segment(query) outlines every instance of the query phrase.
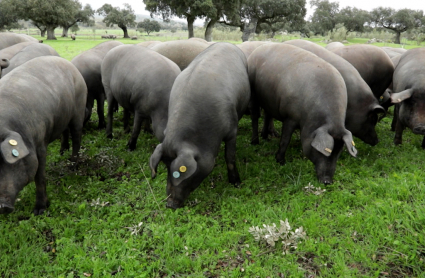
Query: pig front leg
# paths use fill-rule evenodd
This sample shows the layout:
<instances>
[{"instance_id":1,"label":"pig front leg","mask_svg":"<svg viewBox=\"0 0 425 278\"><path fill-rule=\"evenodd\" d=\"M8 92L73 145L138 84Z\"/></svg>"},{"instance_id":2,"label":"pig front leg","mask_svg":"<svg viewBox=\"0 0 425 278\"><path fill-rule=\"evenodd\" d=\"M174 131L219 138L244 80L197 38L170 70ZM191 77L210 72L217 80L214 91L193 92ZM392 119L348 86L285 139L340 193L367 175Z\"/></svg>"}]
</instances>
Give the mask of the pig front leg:
<instances>
[{"instance_id":1,"label":"pig front leg","mask_svg":"<svg viewBox=\"0 0 425 278\"><path fill-rule=\"evenodd\" d=\"M38 161L38 168L35 176L36 192L36 202L35 206L34 211L33 210L34 215L42 215L47 208L49 207L49 203L46 190L46 179L45 175L46 159L46 148L44 148L36 152L39 154L37 155Z\"/></svg>"},{"instance_id":2,"label":"pig front leg","mask_svg":"<svg viewBox=\"0 0 425 278\"><path fill-rule=\"evenodd\" d=\"M279 148L275 156L277 162L283 165L287 162L286 161L285 157L287 148L291 140L292 134L296 128L297 124L291 121L287 120L282 122L281 140L280 141Z\"/></svg>"},{"instance_id":3,"label":"pig front leg","mask_svg":"<svg viewBox=\"0 0 425 278\"><path fill-rule=\"evenodd\" d=\"M269 133L272 137L279 137L279 135L274 126L274 124L273 117L272 117L267 113L265 111L264 116L264 121L263 128L261 134L262 138L266 140L268 139L268 138Z\"/></svg>"},{"instance_id":4,"label":"pig front leg","mask_svg":"<svg viewBox=\"0 0 425 278\"><path fill-rule=\"evenodd\" d=\"M241 183L240 177L236 166L236 135L226 142L225 140L225 159L227 166L229 183L233 184L238 185Z\"/></svg>"},{"instance_id":5,"label":"pig front leg","mask_svg":"<svg viewBox=\"0 0 425 278\"><path fill-rule=\"evenodd\" d=\"M398 115L399 108L399 104L396 104L394 108L393 119L391 125L391 131L395 131L396 130L396 126Z\"/></svg>"},{"instance_id":6,"label":"pig front leg","mask_svg":"<svg viewBox=\"0 0 425 278\"><path fill-rule=\"evenodd\" d=\"M422 148L425 149L425 135L422 142Z\"/></svg>"},{"instance_id":7,"label":"pig front leg","mask_svg":"<svg viewBox=\"0 0 425 278\"><path fill-rule=\"evenodd\" d=\"M61 142L60 155L63 155L66 150L69 150L70 145L69 144L69 128L68 128L62 133Z\"/></svg>"},{"instance_id":8,"label":"pig front leg","mask_svg":"<svg viewBox=\"0 0 425 278\"><path fill-rule=\"evenodd\" d=\"M252 133L251 144L254 145L258 145L259 143L258 124L258 120L260 116L260 108L257 102L253 96L252 98L249 105L251 118L252 129Z\"/></svg>"},{"instance_id":9,"label":"pig front leg","mask_svg":"<svg viewBox=\"0 0 425 278\"><path fill-rule=\"evenodd\" d=\"M395 130L394 144L397 145L403 144L402 143L402 134L405 128L405 127L401 122L399 118L397 118Z\"/></svg>"}]
</instances>

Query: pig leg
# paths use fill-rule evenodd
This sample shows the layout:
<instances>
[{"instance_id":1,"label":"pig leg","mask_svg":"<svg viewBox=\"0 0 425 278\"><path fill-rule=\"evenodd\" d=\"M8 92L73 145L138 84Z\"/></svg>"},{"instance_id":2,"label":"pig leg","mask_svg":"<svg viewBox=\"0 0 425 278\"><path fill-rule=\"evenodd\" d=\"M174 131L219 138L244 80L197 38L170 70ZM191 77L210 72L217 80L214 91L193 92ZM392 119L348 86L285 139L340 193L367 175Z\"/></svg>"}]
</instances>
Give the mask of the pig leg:
<instances>
[{"instance_id":1,"label":"pig leg","mask_svg":"<svg viewBox=\"0 0 425 278\"><path fill-rule=\"evenodd\" d=\"M141 130L142 122L144 119L136 110L135 114L133 127L133 131L131 135L131 137L127 145L129 150L132 151L136 148L136 146L137 140Z\"/></svg>"},{"instance_id":2,"label":"pig leg","mask_svg":"<svg viewBox=\"0 0 425 278\"><path fill-rule=\"evenodd\" d=\"M252 126L252 134L251 143L252 145L256 145L259 144L258 125L258 120L260 116L260 108L257 102L254 98L254 96L252 96L250 103L250 111Z\"/></svg>"},{"instance_id":3,"label":"pig leg","mask_svg":"<svg viewBox=\"0 0 425 278\"><path fill-rule=\"evenodd\" d=\"M112 94L107 94L108 100L108 113L107 118L108 120L106 130L106 134L107 138L112 139L113 137L112 130L112 126L113 118L114 108L117 104L117 101L110 95Z\"/></svg>"},{"instance_id":4,"label":"pig leg","mask_svg":"<svg viewBox=\"0 0 425 278\"><path fill-rule=\"evenodd\" d=\"M396 125L398 116L399 106L397 103L394 108L394 112L393 119L391 125L391 131L395 131L396 129Z\"/></svg>"},{"instance_id":5,"label":"pig leg","mask_svg":"<svg viewBox=\"0 0 425 278\"><path fill-rule=\"evenodd\" d=\"M395 130L394 144L397 145L403 144L402 143L402 134L405 128L405 127L398 118L397 120Z\"/></svg>"},{"instance_id":6,"label":"pig leg","mask_svg":"<svg viewBox=\"0 0 425 278\"><path fill-rule=\"evenodd\" d=\"M143 122L143 128L144 132L152 134L153 132L152 128L151 127L151 122L150 118L146 118Z\"/></svg>"},{"instance_id":7,"label":"pig leg","mask_svg":"<svg viewBox=\"0 0 425 278\"><path fill-rule=\"evenodd\" d=\"M84 125L90 120L92 112L92 110L94 103L94 99L92 95L90 94L88 94L87 97L87 101L86 105L87 111L87 117L85 117L84 121Z\"/></svg>"},{"instance_id":8,"label":"pig leg","mask_svg":"<svg viewBox=\"0 0 425 278\"><path fill-rule=\"evenodd\" d=\"M69 129L71 134L72 146L72 152L71 159L69 159L73 162L77 162L78 160L79 151L81 146L82 130L83 127L81 119L75 118L73 118L70 124Z\"/></svg>"},{"instance_id":9,"label":"pig leg","mask_svg":"<svg viewBox=\"0 0 425 278\"><path fill-rule=\"evenodd\" d=\"M422 142L422 148L425 149L425 135Z\"/></svg>"},{"instance_id":10,"label":"pig leg","mask_svg":"<svg viewBox=\"0 0 425 278\"><path fill-rule=\"evenodd\" d=\"M280 141L279 148L275 156L277 162L283 165L286 163L285 157L287 148L291 140L292 134L296 128L297 124L291 121L282 121L281 141L280 139Z\"/></svg>"},{"instance_id":11,"label":"pig leg","mask_svg":"<svg viewBox=\"0 0 425 278\"><path fill-rule=\"evenodd\" d=\"M60 155L63 155L64 153L64 151L68 150L70 146L69 145L69 128L67 128L64 132L63 130L61 141Z\"/></svg>"},{"instance_id":12,"label":"pig leg","mask_svg":"<svg viewBox=\"0 0 425 278\"><path fill-rule=\"evenodd\" d=\"M262 138L266 140L268 139L268 137L269 133L272 137L279 137L279 135L274 126L274 122L272 117L267 113L264 113L264 119L263 128L261 134Z\"/></svg>"},{"instance_id":13,"label":"pig leg","mask_svg":"<svg viewBox=\"0 0 425 278\"><path fill-rule=\"evenodd\" d=\"M226 141L225 142L225 158L227 166L229 183L237 185L239 185L241 182L239 174L237 170L236 163L236 136L233 136L230 140Z\"/></svg>"},{"instance_id":14,"label":"pig leg","mask_svg":"<svg viewBox=\"0 0 425 278\"><path fill-rule=\"evenodd\" d=\"M37 151L38 155L37 154L38 162L38 168L35 176L36 192L36 202L35 206L34 211L33 210L34 215L42 215L49 205L46 189L45 167L46 165L46 148Z\"/></svg>"},{"instance_id":15,"label":"pig leg","mask_svg":"<svg viewBox=\"0 0 425 278\"><path fill-rule=\"evenodd\" d=\"M130 111L128 109L124 109L124 114L123 121L124 125L123 123L124 131L126 133L130 133L129 121L130 117Z\"/></svg>"},{"instance_id":16,"label":"pig leg","mask_svg":"<svg viewBox=\"0 0 425 278\"><path fill-rule=\"evenodd\" d=\"M102 90L98 96L97 100L96 98L97 104L97 112L99 120L98 129L104 129L106 125L105 121L104 110L105 94ZM91 115L91 110L90 113Z\"/></svg>"}]
</instances>

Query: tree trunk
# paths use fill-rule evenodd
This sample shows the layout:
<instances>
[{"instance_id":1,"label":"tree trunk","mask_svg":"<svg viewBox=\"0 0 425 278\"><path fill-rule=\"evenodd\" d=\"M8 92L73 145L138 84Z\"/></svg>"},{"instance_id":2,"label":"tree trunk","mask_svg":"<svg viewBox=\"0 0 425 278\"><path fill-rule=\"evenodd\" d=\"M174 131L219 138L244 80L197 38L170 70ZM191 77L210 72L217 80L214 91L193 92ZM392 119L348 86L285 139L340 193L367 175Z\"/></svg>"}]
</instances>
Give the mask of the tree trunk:
<instances>
[{"instance_id":1,"label":"tree trunk","mask_svg":"<svg viewBox=\"0 0 425 278\"><path fill-rule=\"evenodd\" d=\"M257 26L258 20L257 18L251 18L251 20L247 23L245 24L243 32L242 39L243 42L248 41L251 35L251 34L255 32Z\"/></svg>"},{"instance_id":2,"label":"tree trunk","mask_svg":"<svg viewBox=\"0 0 425 278\"><path fill-rule=\"evenodd\" d=\"M68 37L68 33L69 27L63 27L63 30L62 37Z\"/></svg>"},{"instance_id":3,"label":"tree trunk","mask_svg":"<svg viewBox=\"0 0 425 278\"><path fill-rule=\"evenodd\" d=\"M395 44L400 44L400 40L401 32L397 31L396 30Z\"/></svg>"},{"instance_id":4,"label":"tree trunk","mask_svg":"<svg viewBox=\"0 0 425 278\"><path fill-rule=\"evenodd\" d=\"M130 38L128 34L128 31L126 26L118 26L123 30L124 34L124 38Z\"/></svg>"},{"instance_id":5,"label":"tree trunk","mask_svg":"<svg viewBox=\"0 0 425 278\"><path fill-rule=\"evenodd\" d=\"M40 33L41 37L45 37L46 31L46 29L40 29Z\"/></svg>"},{"instance_id":6,"label":"tree trunk","mask_svg":"<svg viewBox=\"0 0 425 278\"><path fill-rule=\"evenodd\" d=\"M193 37L194 37L194 32L193 27L195 19L196 18L192 16L188 16L187 18L188 26L188 37L189 39Z\"/></svg>"},{"instance_id":7,"label":"tree trunk","mask_svg":"<svg viewBox=\"0 0 425 278\"><path fill-rule=\"evenodd\" d=\"M205 33L205 40L209 42L213 41L212 40L212 34L214 26L217 21L216 17L215 19L210 19L209 23L207 25Z\"/></svg>"},{"instance_id":8,"label":"tree trunk","mask_svg":"<svg viewBox=\"0 0 425 278\"><path fill-rule=\"evenodd\" d=\"M57 40L57 38L55 36L54 31L56 27L57 26L47 26L47 40Z\"/></svg>"}]
</instances>

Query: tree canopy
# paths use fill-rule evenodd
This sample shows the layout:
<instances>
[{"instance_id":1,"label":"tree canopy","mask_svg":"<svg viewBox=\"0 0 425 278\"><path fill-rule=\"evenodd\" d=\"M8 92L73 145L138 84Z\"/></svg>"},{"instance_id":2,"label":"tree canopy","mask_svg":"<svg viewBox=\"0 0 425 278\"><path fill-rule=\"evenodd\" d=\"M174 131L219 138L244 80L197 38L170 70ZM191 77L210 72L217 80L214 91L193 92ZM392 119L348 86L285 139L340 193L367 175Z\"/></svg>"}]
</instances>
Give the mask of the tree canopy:
<instances>
[{"instance_id":1,"label":"tree canopy","mask_svg":"<svg viewBox=\"0 0 425 278\"><path fill-rule=\"evenodd\" d=\"M144 21L138 23L137 26L138 29L143 29L148 35L152 32L158 32L161 30L161 26L158 21L148 19L144 19Z\"/></svg>"},{"instance_id":2,"label":"tree canopy","mask_svg":"<svg viewBox=\"0 0 425 278\"><path fill-rule=\"evenodd\" d=\"M88 25L94 25L94 23L93 16L95 12L88 3L83 8L81 3L77 1L75 3L74 1L73 9L69 10L69 13L73 14L67 19L69 20L64 20L62 24L61 25L63 28L63 37L68 37L68 29L73 26L77 24L76 23L80 22L85 23Z\"/></svg>"},{"instance_id":3,"label":"tree canopy","mask_svg":"<svg viewBox=\"0 0 425 278\"><path fill-rule=\"evenodd\" d=\"M47 39L52 40L56 39L54 32L55 28L62 25L65 22L70 21L73 15L70 11L74 10L78 4L78 0L57 0L53 1L49 0L11 0L14 4L18 14L19 18L32 21L34 25L43 26L47 29Z\"/></svg>"},{"instance_id":4,"label":"tree canopy","mask_svg":"<svg viewBox=\"0 0 425 278\"><path fill-rule=\"evenodd\" d=\"M395 43L400 44L400 34L410 29L421 27L423 24L424 18L423 11L419 10L403 9L397 10L387 7L379 7L372 10L371 14L371 24L373 24L377 27L382 27L390 30L396 33Z\"/></svg>"},{"instance_id":5,"label":"tree canopy","mask_svg":"<svg viewBox=\"0 0 425 278\"><path fill-rule=\"evenodd\" d=\"M328 31L334 29L337 22L337 15L339 11L339 2L331 2L328 0L311 0L310 3L311 7L316 7L316 8L311 18L312 26L314 29L314 33L324 35Z\"/></svg>"},{"instance_id":6,"label":"tree canopy","mask_svg":"<svg viewBox=\"0 0 425 278\"><path fill-rule=\"evenodd\" d=\"M370 16L369 12L364 10L350 7L347 7L340 10L336 17L337 21L337 23L342 23L347 30L347 34L349 32L363 32L364 30L365 24L369 22L370 20Z\"/></svg>"},{"instance_id":7,"label":"tree canopy","mask_svg":"<svg viewBox=\"0 0 425 278\"><path fill-rule=\"evenodd\" d=\"M124 38L129 38L128 32L127 28L136 26L136 20L135 22L136 17L134 11L130 5L126 3L123 3L124 9L120 9L119 7L114 7L109 4L105 4L100 8L97 11L98 14L104 16L103 22L105 23L107 27L113 26L115 24L124 31Z\"/></svg>"},{"instance_id":8,"label":"tree canopy","mask_svg":"<svg viewBox=\"0 0 425 278\"><path fill-rule=\"evenodd\" d=\"M2 1L0 0L0 30L10 30L10 29L19 27L18 21L19 17L14 4L9 0L4 0Z\"/></svg>"}]
</instances>

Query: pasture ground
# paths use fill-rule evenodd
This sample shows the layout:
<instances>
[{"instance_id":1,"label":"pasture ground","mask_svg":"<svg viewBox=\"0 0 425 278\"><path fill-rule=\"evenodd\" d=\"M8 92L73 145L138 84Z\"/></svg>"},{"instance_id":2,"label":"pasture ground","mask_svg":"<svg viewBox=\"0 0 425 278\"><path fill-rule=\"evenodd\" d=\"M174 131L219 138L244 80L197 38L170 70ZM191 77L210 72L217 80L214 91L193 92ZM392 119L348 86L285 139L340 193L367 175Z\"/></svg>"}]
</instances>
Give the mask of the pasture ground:
<instances>
[{"instance_id":1,"label":"pasture ground","mask_svg":"<svg viewBox=\"0 0 425 278\"><path fill-rule=\"evenodd\" d=\"M47 168L48 190L51 206L43 216L33 217L32 212L35 196L34 182L27 186L19 195L15 212L9 215L0 215L0 277L280 277L424 277L425 269L425 179L424 164L425 152L420 146L423 138L406 129L402 146L392 144L394 134L390 129L391 113L376 126L381 142L373 148L355 138L359 158L352 158L345 149L338 162L333 184L325 187L317 182L313 164L302 155L299 133L294 133L287 156L287 165L281 166L276 163L274 157L279 141L276 137L268 141L261 140L257 147L250 144L251 126L249 118L245 116L240 122L237 144L237 164L243 183L238 189L229 184L222 150L218 156L214 170L198 189L189 196L186 207L174 211L165 208L166 168L160 163L158 178L151 180L148 160L158 142L151 134L141 133L135 152L127 152L126 145L129 135L123 132L121 119L123 115L121 110L114 117L114 140L106 139L104 130L98 131L95 112L84 131L80 167L75 171L68 160L70 153L59 156L60 141L56 141L49 146ZM293 228L303 227L308 237L299 243L297 249L283 256L281 243L272 248L255 241L248 229L253 226L271 225L287 218ZM85 40L77 38L76 42L66 38L45 42L52 46L68 60L103 40ZM321 195L308 194L304 188L310 184L327 190ZM127 44L141 41L121 40Z\"/></svg>"}]
</instances>

